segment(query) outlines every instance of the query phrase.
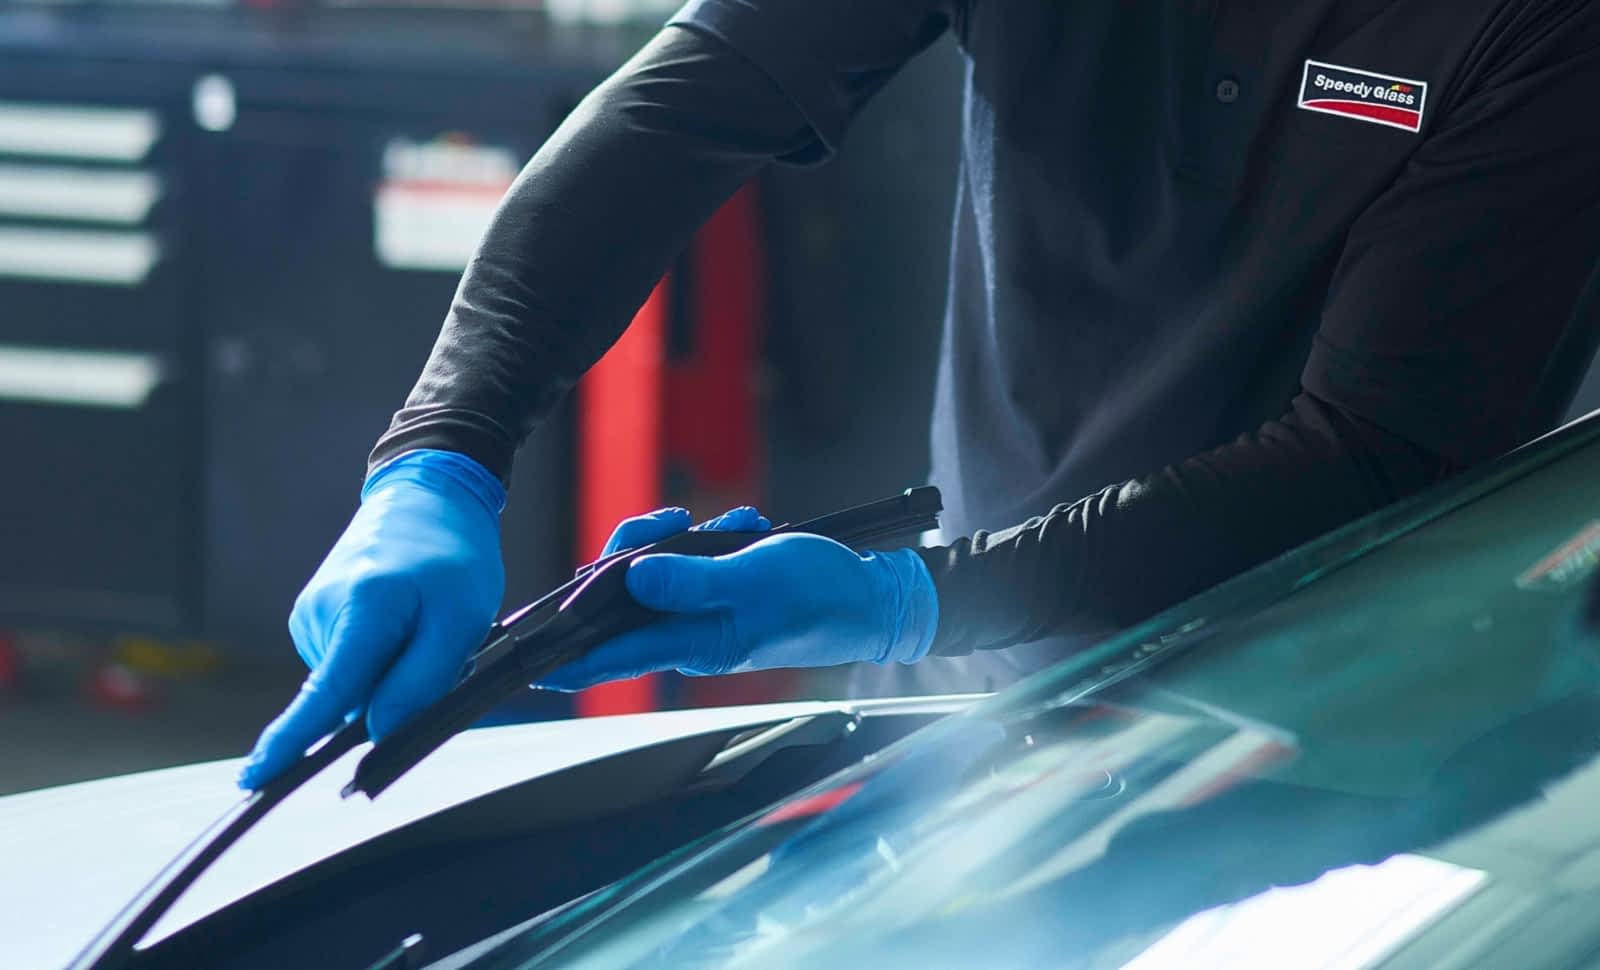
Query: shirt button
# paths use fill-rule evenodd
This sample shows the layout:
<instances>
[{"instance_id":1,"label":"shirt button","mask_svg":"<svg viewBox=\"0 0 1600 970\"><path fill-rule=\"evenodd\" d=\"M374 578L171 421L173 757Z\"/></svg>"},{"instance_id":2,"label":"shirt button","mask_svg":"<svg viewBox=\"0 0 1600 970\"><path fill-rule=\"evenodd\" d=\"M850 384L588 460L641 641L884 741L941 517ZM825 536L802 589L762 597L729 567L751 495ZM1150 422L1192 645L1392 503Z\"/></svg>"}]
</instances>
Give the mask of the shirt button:
<instances>
[{"instance_id":1,"label":"shirt button","mask_svg":"<svg viewBox=\"0 0 1600 970\"><path fill-rule=\"evenodd\" d=\"M1216 96L1219 101L1225 104L1231 104L1237 101L1241 93L1241 86L1237 79L1228 76L1218 83L1216 89Z\"/></svg>"}]
</instances>

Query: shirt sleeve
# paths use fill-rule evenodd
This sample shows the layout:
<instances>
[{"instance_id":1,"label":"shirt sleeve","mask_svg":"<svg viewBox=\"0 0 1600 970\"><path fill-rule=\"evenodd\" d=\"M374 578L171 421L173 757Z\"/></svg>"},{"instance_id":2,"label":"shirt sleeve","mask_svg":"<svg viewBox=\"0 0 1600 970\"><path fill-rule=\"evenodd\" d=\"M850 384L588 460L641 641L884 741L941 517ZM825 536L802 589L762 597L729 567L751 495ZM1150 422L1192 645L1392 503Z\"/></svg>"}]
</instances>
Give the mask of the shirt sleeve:
<instances>
[{"instance_id":1,"label":"shirt sleeve","mask_svg":"<svg viewBox=\"0 0 1600 970\"><path fill-rule=\"evenodd\" d=\"M463 277L422 376L369 457L369 468L405 451L430 447L467 454L507 481L516 448L617 338L694 231L739 187L772 160L815 161L836 147L849 120L904 61L936 39L951 23L944 4L925 0L697 0L574 111L527 165L502 202Z\"/></svg>"},{"instance_id":2,"label":"shirt sleeve","mask_svg":"<svg viewBox=\"0 0 1600 970\"><path fill-rule=\"evenodd\" d=\"M1138 479L1116 484L1006 530L979 533L946 546L918 550L933 575L941 616L931 653L946 656L1005 648L1061 634L1087 640L1114 633L1287 550L1442 479L1455 467L1404 439L1305 392L1284 415L1226 445Z\"/></svg>"},{"instance_id":3,"label":"shirt sleeve","mask_svg":"<svg viewBox=\"0 0 1600 970\"><path fill-rule=\"evenodd\" d=\"M670 23L716 36L763 70L806 118L816 139L803 155L811 159L836 151L848 122L865 102L908 60L958 24L962 0L690 0Z\"/></svg>"},{"instance_id":4,"label":"shirt sleeve","mask_svg":"<svg viewBox=\"0 0 1600 970\"><path fill-rule=\"evenodd\" d=\"M1595 312L1580 313L1600 258L1600 125L1594 124L1596 95L1600 90L1600 18L1592 4L1564 0L1529 5L1542 8L1523 30L1500 38L1498 52L1466 76L1397 182L1358 219L1349 235L1301 383L1320 397L1455 461L1471 462L1500 453L1552 426L1569 402L1595 348Z\"/></svg>"},{"instance_id":5,"label":"shirt sleeve","mask_svg":"<svg viewBox=\"0 0 1600 970\"><path fill-rule=\"evenodd\" d=\"M410 449L433 448L464 453L507 481L517 446L618 337L691 235L733 192L771 160L802 151L815 140L807 124L767 76L738 53L709 35L669 27L581 103L529 162L506 195L464 273L431 354L409 397L371 453L369 468Z\"/></svg>"}]
</instances>

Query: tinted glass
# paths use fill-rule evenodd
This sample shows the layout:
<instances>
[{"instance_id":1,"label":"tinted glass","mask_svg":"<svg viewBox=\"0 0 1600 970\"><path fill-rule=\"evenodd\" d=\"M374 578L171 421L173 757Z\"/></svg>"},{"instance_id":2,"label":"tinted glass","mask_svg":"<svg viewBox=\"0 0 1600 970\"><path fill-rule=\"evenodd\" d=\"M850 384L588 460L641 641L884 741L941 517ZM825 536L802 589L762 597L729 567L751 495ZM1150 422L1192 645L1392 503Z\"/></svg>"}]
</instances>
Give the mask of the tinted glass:
<instances>
[{"instance_id":1,"label":"tinted glass","mask_svg":"<svg viewBox=\"0 0 1600 970\"><path fill-rule=\"evenodd\" d=\"M1523 458L1502 466L1487 495L1464 503L1432 497L1284 560L911 739L867 764L547 921L479 965L486 967L1282 967L1586 966L1600 943L1600 643L1589 593L1600 544L1600 447L1582 446L1553 462ZM1163 660L1145 672L1085 694L1085 688L1148 657Z\"/></svg>"}]
</instances>

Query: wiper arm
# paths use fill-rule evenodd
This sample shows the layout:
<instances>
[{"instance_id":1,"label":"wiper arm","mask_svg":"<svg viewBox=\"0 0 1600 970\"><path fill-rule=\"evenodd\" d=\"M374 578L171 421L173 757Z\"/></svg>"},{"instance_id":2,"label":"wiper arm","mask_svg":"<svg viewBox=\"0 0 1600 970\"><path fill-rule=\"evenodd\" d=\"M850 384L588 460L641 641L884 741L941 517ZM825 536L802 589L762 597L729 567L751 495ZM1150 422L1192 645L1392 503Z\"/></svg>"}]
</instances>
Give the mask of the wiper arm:
<instances>
[{"instance_id":1,"label":"wiper arm","mask_svg":"<svg viewBox=\"0 0 1600 970\"><path fill-rule=\"evenodd\" d=\"M581 570L573 581L497 623L467 668L471 672L452 691L374 746L358 764L354 778L342 793L347 797L359 792L376 797L446 741L466 729L511 696L618 635L651 623L662 614L639 605L627 591L623 580L628 565L639 556L662 553L708 556L729 554L775 534L804 533L823 535L859 550L889 538L935 528L942 500L936 487L911 488L899 496L763 532L687 531L650 545L610 555Z\"/></svg>"}]
</instances>

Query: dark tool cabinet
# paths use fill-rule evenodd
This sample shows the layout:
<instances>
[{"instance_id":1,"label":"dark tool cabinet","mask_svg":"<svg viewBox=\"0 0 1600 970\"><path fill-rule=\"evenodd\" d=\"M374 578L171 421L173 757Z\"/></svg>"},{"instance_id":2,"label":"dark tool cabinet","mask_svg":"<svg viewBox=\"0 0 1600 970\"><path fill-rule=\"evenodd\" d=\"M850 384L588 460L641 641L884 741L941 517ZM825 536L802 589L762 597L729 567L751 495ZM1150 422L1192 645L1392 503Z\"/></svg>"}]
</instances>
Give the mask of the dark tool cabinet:
<instances>
[{"instance_id":1,"label":"dark tool cabinet","mask_svg":"<svg viewBox=\"0 0 1600 970\"><path fill-rule=\"evenodd\" d=\"M366 452L415 378L447 307L461 268L450 259L388 259L378 235L377 200L410 150L409 196L424 199L483 160L514 172L587 89L616 65L636 39L601 30L552 33L532 13L86 8L0 8L0 626L38 624L280 640L288 605L355 507ZM556 419L522 451L515 484L527 517L506 519L509 598L543 587L570 567L571 537L550 510L570 508L568 422ZM408 245L426 250L434 241L413 224ZM428 158L447 162L438 181Z\"/></svg>"}]
</instances>

